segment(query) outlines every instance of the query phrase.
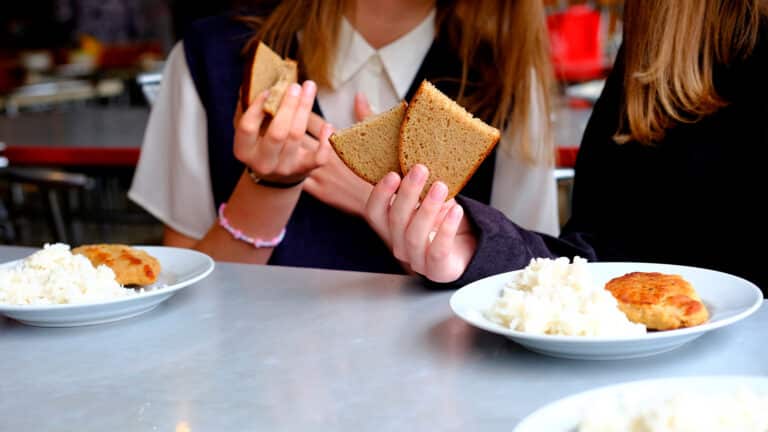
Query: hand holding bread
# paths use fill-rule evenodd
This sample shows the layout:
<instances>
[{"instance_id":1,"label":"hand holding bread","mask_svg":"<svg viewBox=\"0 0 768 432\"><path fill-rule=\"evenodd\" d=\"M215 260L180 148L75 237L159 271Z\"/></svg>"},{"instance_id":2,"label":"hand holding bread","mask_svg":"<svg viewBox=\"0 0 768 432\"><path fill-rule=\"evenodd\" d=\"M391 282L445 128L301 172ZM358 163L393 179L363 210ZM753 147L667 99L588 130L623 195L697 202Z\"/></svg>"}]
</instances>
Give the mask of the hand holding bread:
<instances>
[{"instance_id":1,"label":"hand holding bread","mask_svg":"<svg viewBox=\"0 0 768 432\"><path fill-rule=\"evenodd\" d=\"M264 107L269 95L267 91L261 93L247 109L238 122L234 140L234 153L237 158L253 171L254 175L258 178L280 183L292 183L304 179L314 169L326 162L331 152L328 140L333 128L326 123L322 126L317 140L308 135L307 130L317 88L313 81L307 81L301 86L295 83L289 86L275 115L262 131L266 118Z\"/></svg>"},{"instance_id":2,"label":"hand holding bread","mask_svg":"<svg viewBox=\"0 0 768 432\"><path fill-rule=\"evenodd\" d=\"M314 170L304 183L303 189L317 199L331 206L347 213L362 217L364 210L365 204L373 188L371 184L365 181L349 169L341 160L336 153L331 152L328 162L323 166ZM362 93L358 93L355 98L354 109L355 115L358 121L362 121L371 115L370 105ZM312 114L311 119L316 118L322 120L317 114Z\"/></svg>"},{"instance_id":3,"label":"hand holding bread","mask_svg":"<svg viewBox=\"0 0 768 432\"><path fill-rule=\"evenodd\" d=\"M406 173L416 164L422 164L428 167L431 173L424 191L425 195L432 183L438 180L443 181L449 188L447 198L451 198L460 192L486 157L490 154L500 138L500 132L472 115L429 82L424 80L408 105L404 102L385 112L333 134L330 141L340 158L360 177L371 183L376 183L389 172Z\"/></svg>"},{"instance_id":4,"label":"hand holding bread","mask_svg":"<svg viewBox=\"0 0 768 432\"><path fill-rule=\"evenodd\" d=\"M426 193L422 193L429 178L429 170L423 165L417 163L402 180L396 173L389 173L375 186L366 205L365 218L382 239L392 248L394 256L402 262L408 264L413 271L437 282L451 282L457 279L463 274L476 250L477 240L463 214L463 208L452 200L446 202L449 190L445 183L439 181L432 184ZM423 195L424 199L419 204L419 198Z\"/></svg>"}]
</instances>

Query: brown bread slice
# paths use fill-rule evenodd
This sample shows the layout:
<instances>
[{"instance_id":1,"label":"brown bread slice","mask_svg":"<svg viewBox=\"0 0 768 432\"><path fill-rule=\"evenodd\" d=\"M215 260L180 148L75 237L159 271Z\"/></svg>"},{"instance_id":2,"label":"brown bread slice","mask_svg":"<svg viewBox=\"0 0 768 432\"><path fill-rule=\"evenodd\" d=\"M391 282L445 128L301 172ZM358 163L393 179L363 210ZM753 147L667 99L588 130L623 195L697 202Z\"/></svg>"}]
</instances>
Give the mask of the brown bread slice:
<instances>
[{"instance_id":1,"label":"brown bread slice","mask_svg":"<svg viewBox=\"0 0 768 432\"><path fill-rule=\"evenodd\" d=\"M461 106L441 92L428 81L423 81L409 105L401 128L399 144L399 159L402 173L407 173L414 165L420 163L428 167L430 174L422 194L422 200L431 185L436 180L444 181L449 189L448 199L458 194L497 143L500 137L499 130L486 124L482 120L475 118Z\"/></svg>"},{"instance_id":2,"label":"brown bread slice","mask_svg":"<svg viewBox=\"0 0 768 432\"><path fill-rule=\"evenodd\" d=\"M241 106L242 111L245 112L252 101L263 91L269 89L270 94L264 106L264 111L274 116L276 113L285 92L290 84L297 82L298 78L297 65L295 61L289 59L285 60L260 41L251 59L247 65L240 96Z\"/></svg>"},{"instance_id":3,"label":"brown bread slice","mask_svg":"<svg viewBox=\"0 0 768 432\"><path fill-rule=\"evenodd\" d=\"M408 105L404 102L383 113L371 117L350 127L334 133L330 138L330 142L341 159L357 175L370 183L375 184L389 172L400 173L400 164L398 154L398 145L401 125Z\"/></svg>"}]
</instances>

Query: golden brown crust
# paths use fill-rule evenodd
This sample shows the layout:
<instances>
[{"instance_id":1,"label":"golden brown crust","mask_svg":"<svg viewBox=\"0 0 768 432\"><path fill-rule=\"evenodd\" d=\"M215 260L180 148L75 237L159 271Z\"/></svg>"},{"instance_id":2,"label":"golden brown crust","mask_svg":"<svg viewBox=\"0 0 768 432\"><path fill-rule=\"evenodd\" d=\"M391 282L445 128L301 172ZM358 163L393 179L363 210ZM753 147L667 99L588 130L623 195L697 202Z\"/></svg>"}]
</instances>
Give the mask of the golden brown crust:
<instances>
[{"instance_id":1,"label":"golden brown crust","mask_svg":"<svg viewBox=\"0 0 768 432\"><path fill-rule=\"evenodd\" d=\"M95 244L81 246L72 250L72 254L81 254L88 258L94 266L105 265L111 268L115 273L117 282L123 285L147 285L156 282L161 270L161 266L157 259L153 257L146 252L126 245L116 244Z\"/></svg>"},{"instance_id":2,"label":"golden brown crust","mask_svg":"<svg viewBox=\"0 0 768 432\"><path fill-rule=\"evenodd\" d=\"M335 141L336 136L335 132L329 137L329 141L334 149L335 152L348 168L356 174L356 175L372 185L376 185L381 179L374 179L369 176L368 173L361 170L356 165L349 162L343 155L343 150L339 147ZM404 101L400 101L399 106L407 112L408 104ZM401 166L402 167L402 160L399 156ZM400 140L398 140L398 147L400 146ZM402 175L402 168L399 173ZM400 128L402 132L402 122ZM401 153L398 148L398 153Z\"/></svg>"},{"instance_id":3,"label":"golden brown crust","mask_svg":"<svg viewBox=\"0 0 768 432\"><path fill-rule=\"evenodd\" d=\"M493 143L489 146L487 150L473 167L469 171L460 185L455 191L450 191L448 196L445 200L449 200L455 197L466 185L480 166L485 160L495 147L500 139L500 135L497 135Z\"/></svg>"},{"instance_id":4,"label":"golden brown crust","mask_svg":"<svg viewBox=\"0 0 768 432\"><path fill-rule=\"evenodd\" d=\"M248 60L245 65L243 75L239 96L239 105L241 113L245 113L249 107L252 101L257 95L253 94L253 85L255 78L259 49L265 50L264 55L282 59L284 65L286 65L290 76L280 76L276 82L272 82L272 86L265 87L263 90L271 89L282 80L286 81L290 84L298 81L298 63L291 59L281 57L277 54L267 45L259 41L258 43L254 44L254 49L249 53ZM276 114L276 109L268 109L265 102L265 112L273 116ZM279 99L282 99L282 95L287 85L281 85L282 89L280 93Z\"/></svg>"},{"instance_id":5,"label":"golden brown crust","mask_svg":"<svg viewBox=\"0 0 768 432\"><path fill-rule=\"evenodd\" d=\"M405 151L404 132L411 117L411 110L416 108L417 104L415 103L429 88L434 86L424 79L411 99L411 103L407 107L403 122L400 129L400 138L398 142L398 156L401 172L403 176L407 175L407 162L405 159ZM446 201L455 197L466 185L483 162L496 146L501 137L497 130L493 143L487 147L482 155L466 174L458 185L460 186L449 189ZM428 183L421 194L420 199L424 199L428 190ZM440 91L435 87L438 92Z\"/></svg>"},{"instance_id":6,"label":"golden brown crust","mask_svg":"<svg viewBox=\"0 0 768 432\"><path fill-rule=\"evenodd\" d=\"M614 278L606 284L606 288L617 300L620 308L628 317L631 321L645 324L649 329L660 330L667 330L693 326L701 324L707 321L709 317L708 311L691 284L680 276L653 272L632 272L620 277Z\"/></svg>"},{"instance_id":7,"label":"golden brown crust","mask_svg":"<svg viewBox=\"0 0 768 432\"><path fill-rule=\"evenodd\" d=\"M329 141L334 149L336 153L345 165L359 177L369 183L374 185L379 181L372 181L367 175L367 173L365 173L360 170L355 166L351 164L343 157L341 157L341 151L338 146L334 141L335 133L329 137Z\"/></svg>"}]
</instances>

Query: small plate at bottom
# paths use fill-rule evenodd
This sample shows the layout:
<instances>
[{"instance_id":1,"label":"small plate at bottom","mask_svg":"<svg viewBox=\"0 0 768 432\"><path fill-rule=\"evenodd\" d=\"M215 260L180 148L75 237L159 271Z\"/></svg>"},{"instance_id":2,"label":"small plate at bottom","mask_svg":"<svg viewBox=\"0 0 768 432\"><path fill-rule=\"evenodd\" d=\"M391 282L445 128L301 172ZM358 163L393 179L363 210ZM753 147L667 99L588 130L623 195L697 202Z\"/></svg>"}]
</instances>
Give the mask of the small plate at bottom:
<instances>
[{"instance_id":1,"label":"small plate at bottom","mask_svg":"<svg viewBox=\"0 0 768 432\"><path fill-rule=\"evenodd\" d=\"M577 432L586 416L597 414L601 416L627 416L625 409L652 406L671 398L689 395L708 397L722 397L735 395L746 390L761 398L768 398L768 378L752 376L713 376L657 379L629 382L590 390L555 401L535 411L521 421L512 432Z\"/></svg>"}]
</instances>

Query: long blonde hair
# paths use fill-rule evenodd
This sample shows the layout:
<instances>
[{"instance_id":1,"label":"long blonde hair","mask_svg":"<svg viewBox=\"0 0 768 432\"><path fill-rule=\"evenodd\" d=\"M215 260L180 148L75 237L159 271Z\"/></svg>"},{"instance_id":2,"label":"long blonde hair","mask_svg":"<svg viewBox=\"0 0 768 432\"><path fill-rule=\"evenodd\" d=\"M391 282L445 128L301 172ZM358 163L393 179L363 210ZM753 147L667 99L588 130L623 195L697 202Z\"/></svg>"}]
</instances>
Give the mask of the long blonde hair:
<instances>
[{"instance_id":1,"label":"long blonde hair","mask_svg":"<svg viewBox=\"0 0 768 432\"><path fill-rule=\"evenodd\" d=\"M695 122L727 105L727 101L719 95L714 85L713 74L715 67L743 58L751 53L757 41L761 18L765 12L765 0L627 0L625 7L624 58L624 113L620 127L614 138L618 142L636 141L645 144L653 144L663 139L667 130L677 124Z\"/></svg>"},{"instance_id":2,"label":"long blonde hair","mask_svg":"<svg viewBox=\"0 0 768 432\"><path fill-rule=\"evenodd\" d=\"M552 78L544 9L541 0L437 0L437 32L442 31L461 61L462 71L458 101L472 112L500 128L510 128L520 138L516 148L526 160L551 162L553 151L549 121ZM303 31L303 39L313 41L312 49L300 50L298 55L303 74L313 79L321 86L330 86L330 66L333 62L342 15L355 0L286 0L279 2L262 0L253 2L262 5L275 4L267 16L242 17L257 30L248 46L261 39L282 55L287 55L295 35L299 30ZM529 119L536 114L544 116L544 136L534 140ZM479 83L469 83L470 68L479 74ZM539 113L532 113L532 107L537 105ZM468 93L468 85L477 90Z\"/></svg>"}]
</instances>

